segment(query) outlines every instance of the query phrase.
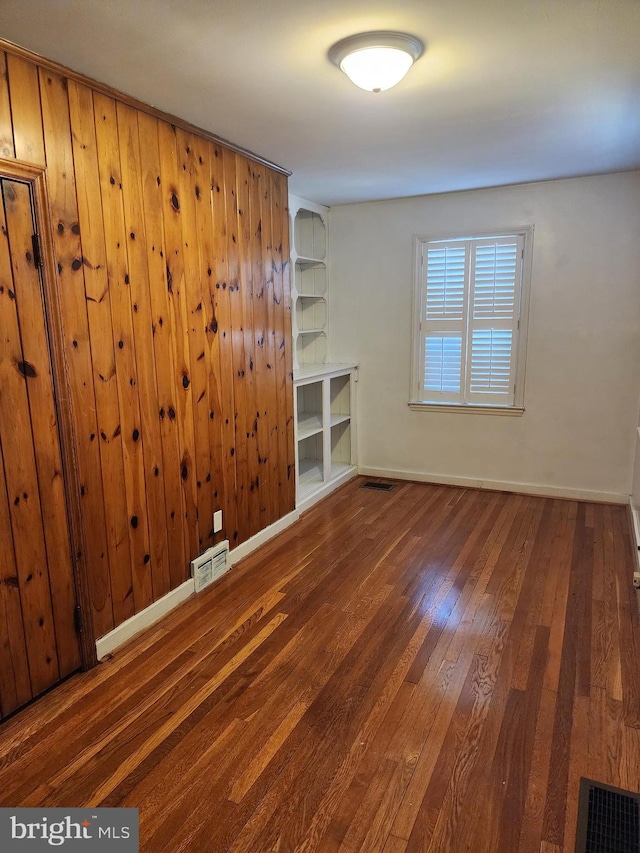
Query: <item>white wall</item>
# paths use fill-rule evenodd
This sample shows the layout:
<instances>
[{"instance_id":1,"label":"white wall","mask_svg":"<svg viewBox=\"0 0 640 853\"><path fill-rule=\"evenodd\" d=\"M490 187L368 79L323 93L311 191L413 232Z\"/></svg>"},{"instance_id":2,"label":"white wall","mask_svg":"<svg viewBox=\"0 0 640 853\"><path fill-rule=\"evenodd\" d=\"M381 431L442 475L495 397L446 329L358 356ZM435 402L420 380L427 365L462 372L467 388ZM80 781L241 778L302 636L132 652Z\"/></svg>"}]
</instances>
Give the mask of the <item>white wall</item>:
<instances>
[{"instance_id":1,"label":"white wall","mask_svg":"<svg viewBox=\"0 0 640 853\"><path fill-rule=\"evenodd\" d=\"M634 529L637 547L640 549L640 418L635 439L635 455L633 473L631 488L631 503L634 515ZM639 564L640 569L640 554L638 554Z\"/></svg>"},{"instance_id":2,"label":"white wall","mask_svg":"<svg viewBox=\"0 0 640 853\"><path fill-rule=\"evenodd\" d=\"M361 366L358 388L358 461L361 468L413 473L437 480L469 480L492 484L518 484L548 493L621 499L630 494L640 391L640 171L495 189L334 207L330 211L330 333L332 362L356 358ZM518 418L464 413L414 412L407 407L410 386L413 235L474 234L500 227L535 225L524 416Z\"/></svg>"},{"instance_id":3,"label":"white wall","mask_svg":"<svg viewBox=\"0 0 640 853\"><path fill-rule=\"evenodd\" d=\"M640 413L638 419L638 426L635 437L635 454L633 472L631 487L631 508L632 512L634 544L638 547L635 549L636 563L636 571L634 579L635 586L640 586Z\"/></svg>"}]
</instances>

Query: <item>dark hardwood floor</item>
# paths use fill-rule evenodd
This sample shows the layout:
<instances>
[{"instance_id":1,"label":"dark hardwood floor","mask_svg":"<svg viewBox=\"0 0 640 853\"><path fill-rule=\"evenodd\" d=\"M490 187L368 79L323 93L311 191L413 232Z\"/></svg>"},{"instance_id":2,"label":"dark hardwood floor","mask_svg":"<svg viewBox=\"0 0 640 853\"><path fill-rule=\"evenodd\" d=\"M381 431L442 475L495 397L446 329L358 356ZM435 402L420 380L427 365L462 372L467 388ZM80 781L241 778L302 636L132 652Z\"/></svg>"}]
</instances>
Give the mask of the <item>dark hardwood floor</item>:
<instances>
[{"instance_id":1,"label":"dark hardwood floor","mask_svg":"<svg viewBox=\"0 0 640 853\"><path fill-rule=\"evenodd\" d=\"M633 559L626 508L401 482L389 493L361 489L358 478L304 515L299 522L97 668L73 678L0 726L0 806L136 806L140 811L142 852L263 853L270 851L327 851L556 853L573 851L580 776L640 791L640 644L637 594L632 586Z\"/></svg>"}]
</instances>

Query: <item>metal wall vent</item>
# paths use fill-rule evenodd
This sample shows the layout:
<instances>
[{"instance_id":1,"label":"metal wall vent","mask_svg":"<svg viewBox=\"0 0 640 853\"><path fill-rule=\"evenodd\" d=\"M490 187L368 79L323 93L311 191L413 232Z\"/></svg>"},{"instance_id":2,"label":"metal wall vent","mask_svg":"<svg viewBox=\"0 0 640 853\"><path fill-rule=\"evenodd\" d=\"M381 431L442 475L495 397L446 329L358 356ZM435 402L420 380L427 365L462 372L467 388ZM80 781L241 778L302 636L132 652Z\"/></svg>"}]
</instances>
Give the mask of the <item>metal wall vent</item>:
<instances>
[{"instance_id":1,"label":"metal wall vent","mask_svg":"<svg viewBox=\"0 0 640 853\"><path fill-rule=\"evenodd\" d=\"M228 570L228 566L229 540L224 541L210 548L197 558L191 561L191 573L195 586L195 591L198 592L203 589L223 574Z\"/></svg>"},{"instance_id":2,"label":"metal wall vent","mask_svg":"<svg viewBox=\"0 0 640 853\"><path fill-rule=\"evenodd\" d=\"M591 781L583 778L580 783L580 794L575 853L640 853L640 795Z\"/></svg>"},{"instance_id":3,"label":"metal wall vent","mask_svg":"<svg viewBox=\"0 0 640 853\"><path fill-rule=\"evenodd\" d=\"M395 488L395 484L374 482L375 481L367 481L360 486L360 488L366 488L381 491L390 491Z\"/></svg>"}]
</instances>

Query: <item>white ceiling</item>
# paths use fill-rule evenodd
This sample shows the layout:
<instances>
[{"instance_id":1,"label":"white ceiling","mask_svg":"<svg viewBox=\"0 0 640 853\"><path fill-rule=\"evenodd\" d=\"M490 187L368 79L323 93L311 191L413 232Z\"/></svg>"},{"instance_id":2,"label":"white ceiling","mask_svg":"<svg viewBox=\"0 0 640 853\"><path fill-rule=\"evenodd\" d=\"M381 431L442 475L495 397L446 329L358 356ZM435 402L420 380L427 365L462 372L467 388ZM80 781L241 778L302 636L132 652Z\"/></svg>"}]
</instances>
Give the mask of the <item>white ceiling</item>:
<instances>
[{"instance_id":1,"label":"white ceiling","mask_svg":"<svg viewBox=\"0 0 640 853\"><path fill-rule=\"evenodd\" d=\"M640 168L640 0L407 0L383 3L376 0L68 0L0 0L0 35L189 121L293 171L289 188L301 196L329 204L405 196ZM327 59L327 50L337 40L353 33L377 29L403 30L420 37L428 47L404 81L394 89L375 95L358 90Z\"/></svg>"}]
</instances>

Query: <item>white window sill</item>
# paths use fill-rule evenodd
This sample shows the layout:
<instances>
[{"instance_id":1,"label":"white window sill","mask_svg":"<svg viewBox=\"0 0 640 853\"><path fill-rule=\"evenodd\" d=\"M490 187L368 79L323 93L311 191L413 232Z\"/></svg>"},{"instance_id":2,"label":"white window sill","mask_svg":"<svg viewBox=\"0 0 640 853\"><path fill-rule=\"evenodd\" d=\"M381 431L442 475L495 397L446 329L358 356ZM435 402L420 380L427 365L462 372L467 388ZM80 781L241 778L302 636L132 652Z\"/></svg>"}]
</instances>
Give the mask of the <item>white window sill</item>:
<instances>
[{"instance_id":1,"label":"white window sill","mask_svg":"<svg viewBox=\"0 0 640 853\"><path fill-rule=\"evenodd\" d=\"M446 403L409 402L409 408L413 411L428 412L439 411L472 414L493 415L517 417L522 416L525 410L524 407L513 406L509 407L505 406L477 405L462 405Z\"/></svg>"}]
</instances>

